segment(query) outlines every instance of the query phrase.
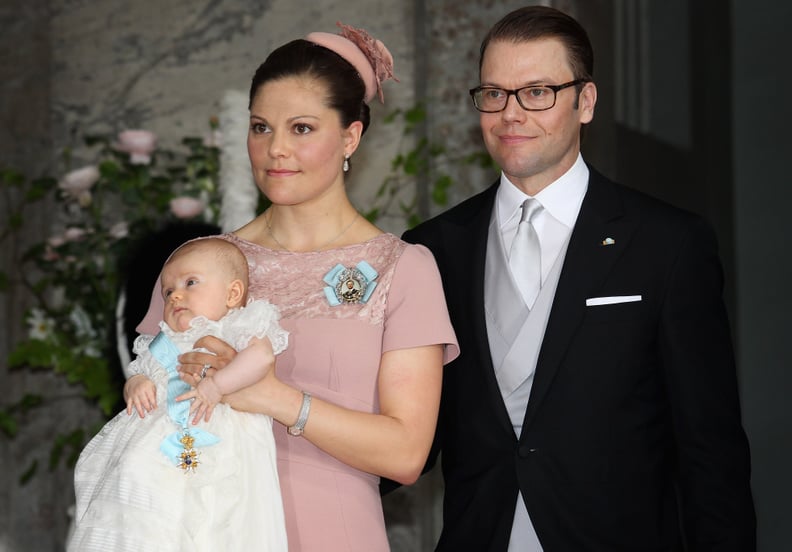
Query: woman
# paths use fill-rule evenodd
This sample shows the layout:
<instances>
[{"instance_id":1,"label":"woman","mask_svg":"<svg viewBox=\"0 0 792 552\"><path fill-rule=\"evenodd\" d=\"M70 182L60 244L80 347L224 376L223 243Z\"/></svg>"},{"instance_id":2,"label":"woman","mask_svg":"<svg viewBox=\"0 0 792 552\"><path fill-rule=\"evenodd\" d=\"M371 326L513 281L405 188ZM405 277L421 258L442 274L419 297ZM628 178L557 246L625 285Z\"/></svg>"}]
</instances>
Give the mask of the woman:
<instances>
[{"instance_id":1,"label":"woman","mask_svg":"<svg viewBox=\"0 0 792 552\"><path fill-rule=\"evenodd\" d=\"M342 26L342 34L314 33L276 49L256 71L251 87L248 149L256 184L273 205L247 225L226 237L248 256L252 297L266 297L281 310L282 325L290 334L290 345L261 382L225 398L234 409L270 415L274 420L279 472L290 551L388 550L378 486L380 476L410 485L419 477L433 439L439 402L443 365L459 354L435 262L426 248L407 244L367 222L348 201L343 177L369 123L369 103L377 94L382 101L381 81L392 76L392 58L384 45L360 30ZM185 379L191 381L205 368L221 370L236 353L230 346L209 337L195 343L217 354L191 353L180 356Z\"/></svg>"}]
</instances>

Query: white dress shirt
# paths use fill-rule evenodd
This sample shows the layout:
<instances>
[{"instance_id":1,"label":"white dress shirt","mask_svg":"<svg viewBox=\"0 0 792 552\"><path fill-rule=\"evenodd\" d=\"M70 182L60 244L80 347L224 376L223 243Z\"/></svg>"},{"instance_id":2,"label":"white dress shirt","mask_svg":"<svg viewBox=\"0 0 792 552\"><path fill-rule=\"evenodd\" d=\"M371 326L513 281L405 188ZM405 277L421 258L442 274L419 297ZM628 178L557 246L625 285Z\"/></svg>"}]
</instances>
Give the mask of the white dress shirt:
<instances>
[{"instance_id":1,"label":"white dress shirt","mask_svg":"<svg viewBox=\"0 0 792 552\"><path fill-rule=\"evenodd\" d=\"M564 175L534 196L545 208L532 219L532 223L538 235L541 246L542 283L544 283L549 272L572 231L588 186L589 171L580 154L575 163ZM496 195L496 209L506 252L511 251L511 246L517 231L521 215L521 205L529 196L519 189L502 173L501 182Z\"/></svg>"}]
</instances>

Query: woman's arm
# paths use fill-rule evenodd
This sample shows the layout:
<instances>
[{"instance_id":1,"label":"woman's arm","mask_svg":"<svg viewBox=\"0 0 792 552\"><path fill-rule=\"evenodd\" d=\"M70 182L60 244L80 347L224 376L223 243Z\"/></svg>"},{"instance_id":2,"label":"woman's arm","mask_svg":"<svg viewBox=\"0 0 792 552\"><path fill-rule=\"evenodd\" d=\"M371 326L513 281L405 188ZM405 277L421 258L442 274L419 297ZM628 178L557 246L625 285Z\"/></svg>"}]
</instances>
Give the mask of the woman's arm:
<instances>
[{"instance_id":1,"label":"woman's arm","mask_svg":"<svg viewBox=\"0 0 792 552\"><path fill-rule=\"evenodd\" d=\"M177 401L193 399L190 409L190 413L193 417L193 423L197 424L202 417L208 422L214 408L224 395L232 393L253 384L265 376L272 368L274 356L270 339L252 337L247 347L234 356L222 370L213 370L211 376L207 370L205 377L198 376L199 380L195 388L177 397Z\"/></svg>"},{"instance_id":2,"label":"woman's arm","mask_svg":"<svg viewBox=\"0 0 792 552\"><path fill-rule=\"evenodd\" d=\"M309 415L302 438L307 439L329 454L352 467L406 484L413 484L421 473L434 435L441 390L443 345L432 345L386 352L382 357L378 385L381 412L374 414L347 409L313 397ZM260 382L226 397L225 401L237 410L267 414L287 427L296 422L302 403L303 392L278 380L274 371L270 371Z\"/></svg>"}]
</instances>

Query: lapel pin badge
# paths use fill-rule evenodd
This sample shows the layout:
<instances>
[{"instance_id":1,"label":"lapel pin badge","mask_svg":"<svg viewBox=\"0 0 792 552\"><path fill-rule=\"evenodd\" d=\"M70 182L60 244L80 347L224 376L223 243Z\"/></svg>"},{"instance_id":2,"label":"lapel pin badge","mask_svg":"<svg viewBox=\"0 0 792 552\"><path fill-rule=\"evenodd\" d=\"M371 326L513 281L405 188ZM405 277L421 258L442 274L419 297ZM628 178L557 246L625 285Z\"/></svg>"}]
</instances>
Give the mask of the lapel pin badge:
<instances>
[{"instance_id":1,"label":"lapel pin badge","mask_svg":"<svg viewBox=\"0 0 792 552\"><path fill-rule=\"evenodd\" d=\"M615 240L613 238L609 237L607 238L605 238L601 243L601 245L606 246L612 245L615 244Z\"/></svg>"}]
</instances>

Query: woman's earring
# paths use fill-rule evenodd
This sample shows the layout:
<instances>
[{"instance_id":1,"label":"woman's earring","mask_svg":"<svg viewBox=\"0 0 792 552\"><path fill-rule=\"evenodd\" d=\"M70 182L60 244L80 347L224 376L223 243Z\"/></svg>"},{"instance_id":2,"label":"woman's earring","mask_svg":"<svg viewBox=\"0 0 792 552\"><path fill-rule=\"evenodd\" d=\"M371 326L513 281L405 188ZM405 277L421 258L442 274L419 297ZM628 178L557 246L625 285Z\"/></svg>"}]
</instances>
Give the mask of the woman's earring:
<instances>
[{"instance_id":1,"label":"woman's earring","mask_svg":"<svg viewBox=\"0 0 792 552\"><path fill-rule=\"evenodd\" d=\"M348 172L349 170L349 156L350 155L346 154L344 159L343 166L342 165L343 172Z\"/></svg>"}]
</instances>

